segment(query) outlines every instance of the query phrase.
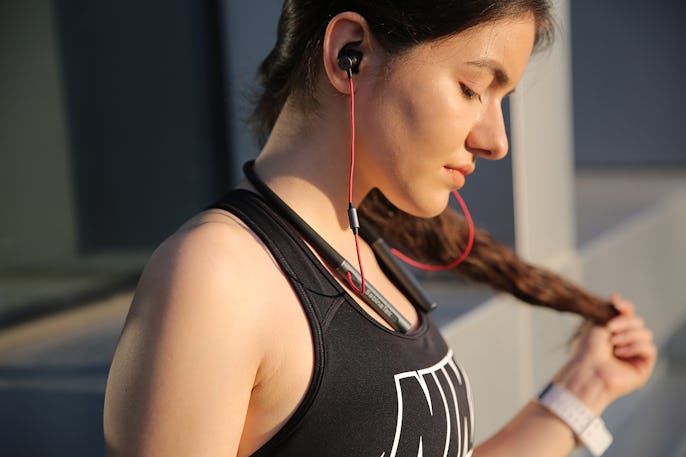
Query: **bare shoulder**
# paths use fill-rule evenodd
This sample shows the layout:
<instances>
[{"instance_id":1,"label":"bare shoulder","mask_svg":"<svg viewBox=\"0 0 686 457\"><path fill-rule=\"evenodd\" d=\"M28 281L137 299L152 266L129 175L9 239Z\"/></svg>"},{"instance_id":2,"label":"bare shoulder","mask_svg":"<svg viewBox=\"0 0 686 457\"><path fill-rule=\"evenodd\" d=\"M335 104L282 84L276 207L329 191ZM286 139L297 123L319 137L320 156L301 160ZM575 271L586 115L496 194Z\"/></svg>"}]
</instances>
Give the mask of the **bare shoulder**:
<instances>
[{"instance_id":1,"label":"bare shoulder","mask_svg":"<svg viewBox=\"0 0 686 457\"><path fill-rule=\"evenodd\" d=\"M182 288L189 288L188 292L200 294L204 297L213 292L243 300L258 300L260 295L249 286L260 281L260 275L276 268L262 243L239 220L225 212L217 210L211 210L200 214L187 222L155 251L141 279L137 293L141 295L160 292L160 290L176 290ZM232 312L240 312L241 307L236 306Z\"/></svg>"},{"instance_id":2,"label":"bare shoulder","mask_svg":"<svg viewBox=\"0 0 686 457\"><path fill-rule=\"evenodd\" d=\"M149 313L161 317L172 316L176 313L185 314L184 324L196 317L209 326L220 323L250 328L252 332L259 330L266 298L263 285L266 278L278 273L278 269L263 245L239 220L225 212L217 210L211 210L200 214L189 221L163 243L152 256L140 280L131 312L131 318Z\"/></svg>"},{"instance_id":3,"label":"bare shoulder","mask_svg":"<svg viewBox=\"0 0 686 457\"><path fill-rule=\"evenodd\" d=\"M105 431L108 455L215 455L212 450L237 450L252 391L268 348L264 343L274 325L269 309L270 298L263 283L279 276L279 272L262 244L237 219L221 211L209 210L191 219L155 251L143 273L113 360L107 387L105 410ZM185 441L181 436L194 437Z\"/></svg>"}]
</instances>

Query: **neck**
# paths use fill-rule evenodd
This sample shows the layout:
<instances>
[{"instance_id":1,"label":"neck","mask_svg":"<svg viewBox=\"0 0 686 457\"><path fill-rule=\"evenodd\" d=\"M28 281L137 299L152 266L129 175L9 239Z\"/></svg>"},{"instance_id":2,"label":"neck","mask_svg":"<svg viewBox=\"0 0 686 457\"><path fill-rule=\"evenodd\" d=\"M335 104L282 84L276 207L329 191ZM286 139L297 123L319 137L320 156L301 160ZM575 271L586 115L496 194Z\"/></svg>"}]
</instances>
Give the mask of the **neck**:
<instances>
[{"instance_id":1,"label":"neck","mask_svg":"<svg viewBox=\"0 0 686 457\"><path fill-rule=\"evenodd\" d=\"M347 214L350 158L350 129L346 106L342 104L342 115L330 116L319 112L317 116L303 116L299 111L287 105L279 118L267 143L256 161L255 170L258 176L287 204L322 236L333 245L350 244L350 233ZM368 191L358 180L353 187L353 204L357 205Z\"/></svg>"}]
</instances>

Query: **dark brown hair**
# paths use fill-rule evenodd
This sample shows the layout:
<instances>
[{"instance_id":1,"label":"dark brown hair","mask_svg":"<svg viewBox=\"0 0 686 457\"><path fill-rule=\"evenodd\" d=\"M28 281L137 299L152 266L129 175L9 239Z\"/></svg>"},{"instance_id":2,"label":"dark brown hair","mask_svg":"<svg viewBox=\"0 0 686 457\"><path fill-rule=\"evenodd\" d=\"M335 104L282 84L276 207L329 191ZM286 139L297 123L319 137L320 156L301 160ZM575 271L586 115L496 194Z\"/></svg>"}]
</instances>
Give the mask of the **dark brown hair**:
<instances>
[{"instance_id":1,"label":"dark brown hair","mask_svg":"<svg viewBox=\"0 0 686 457\"><path fill-rule=\"evenodd\" d=\"M547 0L321 0L285 0L278 24L276 44L258 69L258 81L263 89L257 98L251 120L259 143L263 145L289 95L298 95L298 102L315 103L315 84L320 70L323 38L328 23L336 14L346 11L356 12L365 18L380 45L390 54L398 55L417 44L454 35L474 26L491 21L530 12L534 15L536 24L535 47L542 47L551 41L554 29Z\"/></svg>"},{"instance_id":2,"label":"dark brown hair","mask_svg":"<svg viewBox=\"0 0 686 457\"><path fill-rule=\"evenodd\" d=\"M538 49L550 42L554 35L549 0L352 0L285 0L279 23L276 45L259 68L258 75L262 88L251 119L260 143L264 142L289 96L296 95L302 101L316 103L314 89L321 63L322 42L327 24L333 16L344 11L357 12L365 18L379 43L390 53L397 55L419 43L454 35L479 24L528 12L534 15L536 26L535 44ZM473 249L467 259L455 269L456 273L499 290L507 292L528 303L576 313L598 323L604 323L617 313L608 301L597 298L557 274L524 262L510 249L495 240L482 230L477 230ZM437 217L426 219L414 217L396 208L376 189L361 204L359 211L387 241L421 261L439 264L448 264L460 254L466 245L468 229L465 219L450 208Z\"/></svg>"},{"instance_id":3,"label":"dark brown hair","mask_svg":"<svg viewBox=\"0 0 686 457\"><path fill-rule=\"evenodd\" d=\"M499 291L507 292L528 303L579 314L597 323L604 323L617 314L614 308L607 300L602 300L555 273L522 261L511 249L494 239L486 231L476 228L472 253L453 271L474 281L486 284ZM393 206L378 190L374 190L365 199L359 209L360 216L372 224L385 240L420 261L439 264L449 264L464 251L468 238L468 226L464 217L449 208L435 218L418 218L408 214Z\"/></svg>"}]
</instances>

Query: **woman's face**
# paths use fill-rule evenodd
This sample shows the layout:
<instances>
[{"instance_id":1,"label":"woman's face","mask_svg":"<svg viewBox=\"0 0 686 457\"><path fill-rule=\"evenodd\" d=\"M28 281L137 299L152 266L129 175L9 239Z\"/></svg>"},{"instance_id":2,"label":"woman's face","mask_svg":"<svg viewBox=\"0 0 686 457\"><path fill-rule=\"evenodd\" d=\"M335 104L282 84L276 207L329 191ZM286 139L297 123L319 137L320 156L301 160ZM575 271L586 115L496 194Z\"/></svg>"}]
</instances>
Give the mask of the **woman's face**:
<instances>
[{"instance_id":1,"label":"woman's face","mask_svg":"<svg viewBox=\"0 0 686 457\"><path fill-rule=\"evenodd\" d=\"M356 111L358 163L356 173L364 186L377 187L398 207L417 216L427 217L437 215L445 209L450 191L463 187L466 175L473 171L476 158L500 159L506 155L508 146L501 106L502 100L513 90L523 74L533 47L535 28L533 15L526 14L483 24L449 38L417 45L401 56L385 63L387 70L369 82L361 84L357 89L358 99Z\"/></svg>"}]
</instances>

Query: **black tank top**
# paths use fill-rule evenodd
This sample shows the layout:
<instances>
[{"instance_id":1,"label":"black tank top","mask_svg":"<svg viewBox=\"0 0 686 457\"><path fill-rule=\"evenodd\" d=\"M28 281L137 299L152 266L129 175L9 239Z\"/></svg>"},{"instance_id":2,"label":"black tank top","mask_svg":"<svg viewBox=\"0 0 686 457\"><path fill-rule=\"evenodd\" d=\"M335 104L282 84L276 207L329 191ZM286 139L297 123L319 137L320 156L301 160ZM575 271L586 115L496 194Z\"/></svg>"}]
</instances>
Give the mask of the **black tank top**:
<instances>
[{"instance_id":1,"label":"black tank top","mask_svg":"<svg viewBox=\"0 0 686 457\"><path fill-rule=\"evenodd\" d=\"M238 216L265 244L292 285L308 318L314 344L314 371L311 383L301 404L280 431L252 456L259 457L275 456L350 457L422 457L470 456L473 448L473 420L470 389L466 376L453 360L452 353L436 327L426 315L420 313L420 325L410 333L403 334L387 329L366 313L310 251L293 227L276 213L257 195L249 191L234 190L213 206Z\"/></svg>"}]
</instances>

